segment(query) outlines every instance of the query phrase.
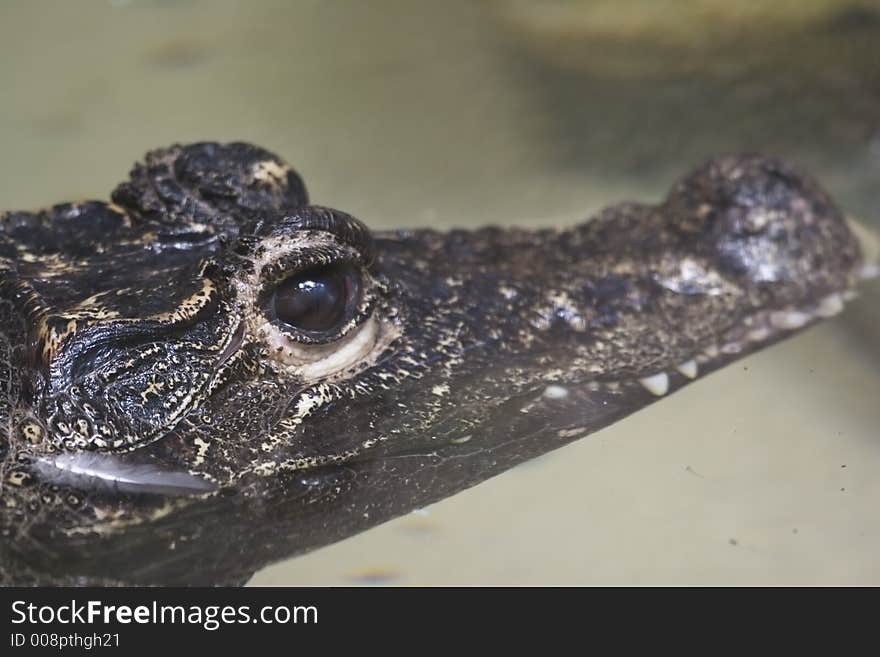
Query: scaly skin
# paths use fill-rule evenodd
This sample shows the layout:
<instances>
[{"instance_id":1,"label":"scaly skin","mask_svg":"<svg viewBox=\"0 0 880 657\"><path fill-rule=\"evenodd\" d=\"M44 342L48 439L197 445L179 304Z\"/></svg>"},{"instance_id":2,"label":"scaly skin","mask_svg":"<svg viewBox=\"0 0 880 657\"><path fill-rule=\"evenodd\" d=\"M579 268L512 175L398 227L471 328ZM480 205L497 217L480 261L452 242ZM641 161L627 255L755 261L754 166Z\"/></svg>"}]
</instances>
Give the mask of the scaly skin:
<instances>
[{"instance_id":1,"label":"scaly skin","mask_svg":"<svg viewBox=\"0 0 880 657\"><path fill-rule=\"evenodd\" d=\"M677 184L661 205L620 204L577 226L558 230L393 231L372 233L357 220L339 211L309 205L301 179L276 156L247 144L196 144L153 151L113 193L113 203L89 202L5 215L0 223L0 379L3 385L0 444L0 581L6 584L239 584L266 563L317 548L463 490L515 465L607 426L694 379L839 311L863 268L859 245L840 212L815 182L778 161L758 156L724 157L708 162ZM348 262L363 290L331 336L281 331L265 307L274 285L319 264Z\"/></svg>"}]
</instances>

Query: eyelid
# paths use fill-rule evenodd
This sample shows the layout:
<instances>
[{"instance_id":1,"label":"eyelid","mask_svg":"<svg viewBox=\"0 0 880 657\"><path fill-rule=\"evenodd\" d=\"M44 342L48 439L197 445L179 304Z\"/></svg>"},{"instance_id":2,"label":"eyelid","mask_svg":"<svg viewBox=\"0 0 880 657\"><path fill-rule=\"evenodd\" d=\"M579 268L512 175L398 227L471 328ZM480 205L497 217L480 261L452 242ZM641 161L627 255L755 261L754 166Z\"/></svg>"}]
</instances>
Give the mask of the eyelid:
<instances>
[{"instance_id":1,"label":"eyelid","mask_svg":"<svg viewBox=\"0 0 880 657\"><path fill-rule=\"evenodd\" d=\"M316 205L302 206L293 214L286 216L272 226L267 235L274 237L288 235L305 231L323 232L331 236L335 242L352 247L362 255L367 265L371 263L374 253L374 242L369 228L353 216L338 210Z\"/></svg>"},{"instance_id":2,"label":"eyelid","mask_svg":"<svg viewBox=\"0 0 880 657\"><path fill-rule=\"evenodd\" d=\"M349 264L363 268L365 264L363 259L357 251L349 248L342 248L332 245L322 245L322 246L292 251L262 266L259 273L260 284L264 287L275 285L298 273L317 267Z\"/></svg>"}]
</instances>

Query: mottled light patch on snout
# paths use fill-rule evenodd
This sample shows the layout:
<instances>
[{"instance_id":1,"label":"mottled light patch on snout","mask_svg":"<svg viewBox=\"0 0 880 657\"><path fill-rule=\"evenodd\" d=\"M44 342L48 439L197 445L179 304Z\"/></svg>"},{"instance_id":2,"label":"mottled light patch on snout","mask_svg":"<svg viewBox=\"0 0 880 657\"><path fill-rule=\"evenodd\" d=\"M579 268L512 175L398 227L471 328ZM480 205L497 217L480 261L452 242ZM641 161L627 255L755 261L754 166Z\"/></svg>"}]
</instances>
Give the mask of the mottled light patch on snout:
<instances>
[{"instance_id":1,"label":"mottled light patch on snout","mask_svg":"<svg viewBox=\"0 0 880 657\"><path fill-rule=\"evenodd\" d=\"M657 283L670 291L682 294L697 294L714 296L736 292L736 287L728 281L716 271L706 267L702 263L692 258L686 257L679 261L673 271L666 273L661 273L656 276Z\"/></svg>"}]
</instances>

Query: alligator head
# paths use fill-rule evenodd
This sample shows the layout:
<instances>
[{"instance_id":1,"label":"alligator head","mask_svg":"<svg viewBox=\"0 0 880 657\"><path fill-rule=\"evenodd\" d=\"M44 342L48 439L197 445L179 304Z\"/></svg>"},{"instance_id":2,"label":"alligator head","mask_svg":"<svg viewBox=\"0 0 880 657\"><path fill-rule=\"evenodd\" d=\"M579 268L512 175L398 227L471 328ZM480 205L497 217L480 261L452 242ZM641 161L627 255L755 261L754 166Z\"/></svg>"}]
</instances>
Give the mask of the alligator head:
<instances>
[{"instance_id":1,"label":"alligator head","mask_svg":"<svg viewBox=\"0 0 880 657\"><path fill-rule=\"evenodd\" d=\"M623 204L605 210L585 224L559 230L500 229L372 232L345 213L308 204L302 180L277 157L252 145L202 143L153 151L113 193L113 203L88 202L6 214L0 224L0 420L0 578L7 583L217 584L242 582L268 562L323 546L460 491L518 464L602 428L709 372L841 310L864 268L860 247L838 209L813 181L781 162L757 156L725 157L708 162L678 183L660 205Z\"/></svg>"}]
</instances>

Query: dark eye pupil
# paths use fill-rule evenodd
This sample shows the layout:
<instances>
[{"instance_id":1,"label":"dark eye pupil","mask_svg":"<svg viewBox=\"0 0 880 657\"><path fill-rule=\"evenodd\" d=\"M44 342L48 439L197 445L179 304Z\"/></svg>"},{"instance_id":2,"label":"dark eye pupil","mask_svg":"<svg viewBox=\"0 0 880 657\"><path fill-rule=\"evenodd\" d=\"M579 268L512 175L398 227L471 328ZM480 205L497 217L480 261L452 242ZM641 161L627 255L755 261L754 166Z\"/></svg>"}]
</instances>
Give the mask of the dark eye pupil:
<instances>
[{"instance_id":1,"label":"dark eye pupil","mask_svg":"<svg viewBox=\"0 0 880 657\"><path fill-rule=\"evenodd\" d=\"M359 279L351 266L327 266L314 268L290 277L276 287L273 300L275 317L280 321L298 329L315 332L326 332L336 328L349 318L350 311L356 303L359 290Z\"/></svg>"}]
</instances>

